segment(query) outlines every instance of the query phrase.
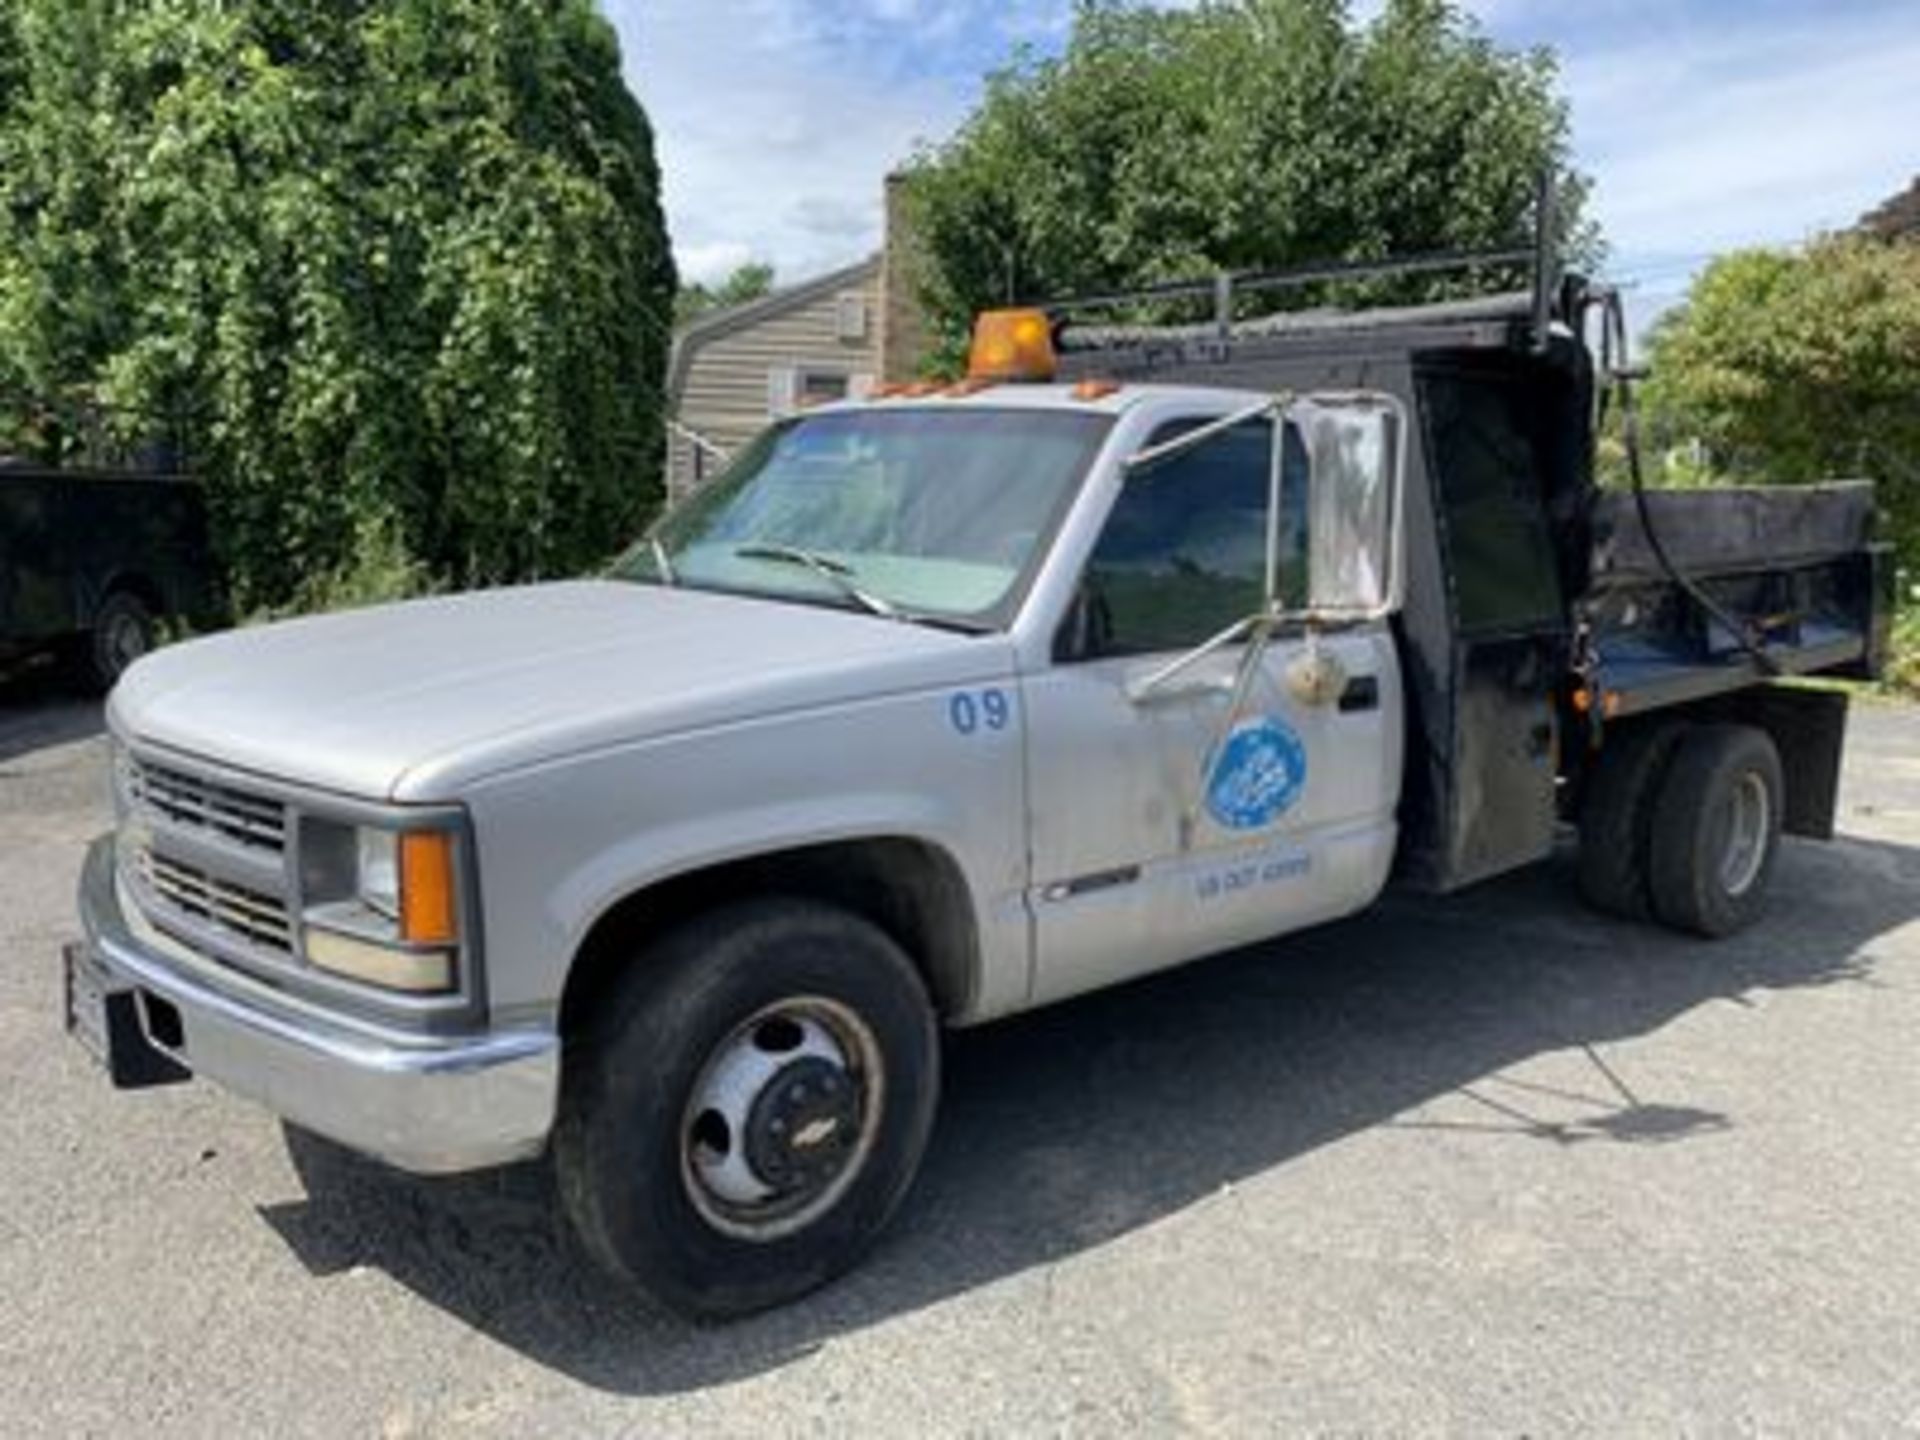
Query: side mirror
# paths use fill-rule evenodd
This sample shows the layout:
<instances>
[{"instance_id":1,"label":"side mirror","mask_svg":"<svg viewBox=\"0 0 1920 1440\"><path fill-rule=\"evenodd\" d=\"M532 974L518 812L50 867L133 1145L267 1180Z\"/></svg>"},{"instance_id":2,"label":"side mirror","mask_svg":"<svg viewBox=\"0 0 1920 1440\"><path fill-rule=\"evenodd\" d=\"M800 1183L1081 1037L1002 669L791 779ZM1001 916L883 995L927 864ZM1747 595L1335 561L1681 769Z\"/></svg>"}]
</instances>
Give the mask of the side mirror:
<instances>
[{"instance_id":1,"label":"side mirror","mask_svg":"<svg viewBox=\"0 0 1920 1440\"><path fill-rule=\"evenodd\" d=\"M1381 619L1399 609L1403 587L1401 541L1406 432L1403 407L1396 398L1379 392L1307 395L1286 408L1286 422L1300 434L1308 459L1305 503L1307 576L1305 607L1289 614L1311 626ZM1284 508L1284 465L1276 456L1270 545L1278 546L1278 520ZM1282 601L1272 582L1278 559L1270 561L1269 603L1278 611ZM1284 445L1283 427L1276 427L1276 452Z\"/></svg>"}]
</instances>

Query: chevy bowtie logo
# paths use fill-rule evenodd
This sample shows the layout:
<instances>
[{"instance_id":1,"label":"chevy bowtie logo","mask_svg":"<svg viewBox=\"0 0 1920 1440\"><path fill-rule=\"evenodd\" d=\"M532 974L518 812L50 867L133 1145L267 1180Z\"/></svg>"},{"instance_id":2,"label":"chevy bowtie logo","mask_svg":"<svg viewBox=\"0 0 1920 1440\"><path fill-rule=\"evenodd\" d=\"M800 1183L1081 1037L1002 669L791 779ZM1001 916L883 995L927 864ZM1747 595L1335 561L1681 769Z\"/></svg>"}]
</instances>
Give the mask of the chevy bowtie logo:
<instances>
[{"instance_id":1,"label":"chevy bowtie logo","mask_svg":"<svg viewBox=\"0 0 1920 1440\"><path fill-rule=\"evenodd\" d=\"M826 1142L835 1134L839 1126L839 1121L833 1117L823 1117L808 1124L795 1133L792 1142L793 1147L802 1150L814 1148Z\"/></svg>"}]
</instances>

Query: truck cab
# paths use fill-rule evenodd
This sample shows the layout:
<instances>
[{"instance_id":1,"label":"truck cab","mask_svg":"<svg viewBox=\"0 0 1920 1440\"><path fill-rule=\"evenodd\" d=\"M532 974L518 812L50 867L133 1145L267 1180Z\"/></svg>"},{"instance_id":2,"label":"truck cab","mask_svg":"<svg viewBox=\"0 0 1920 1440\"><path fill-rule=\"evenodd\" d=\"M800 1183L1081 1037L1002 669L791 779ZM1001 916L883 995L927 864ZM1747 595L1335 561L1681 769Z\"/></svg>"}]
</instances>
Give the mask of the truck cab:
<instances>
[{"instance_id":1,"label":"truck cab","mask_svg":"<svg viewBox=\"0 0 1920 1440\"><path fill-rule=\"evenodd\" d=\"M1545 358L1509 365L1525 311L1499 320L1503 360L1429 348L1398 368L1323 346L1205 384L1126 371L1232 362L1234 346L1101 349L1104 373L1075 376L1056 317L1016 311L982 321L971 378L813 410L776 426L597 578L308 619L180 645L134 665L109 703L118 826L90 852L67 970L68 1025L129 1089L204 1075L328 1137L415 1171L453 1171L546 1155L586 1248L644 1295L696 1316L730 1316L803 1294L865 1254L918 1169L939 1096L939 1027L970 1025L1364 909L1394 876L1442 891L1541 857L1565 820L1603 812L1621 898L1703 931L1752 918L1780 829L1829 826L1839 723L1825 701L1742 700L1759 673L1843 672L1872 664L1879 560L1840 522L1827 549L1737 556L1740 586L1779 569L1800 618L1743 649L1697 624L1618 547L1619 584L1592 580L1585 372L1563 330ZM1496 455L1458 480L1448 434ZM1692 719L1656 727L1636 715L1685 701ZM1699 752L1661 803L1666 767ZM1517 443L1488 417L1520 415Z\"/></svg>"}]
</instances>

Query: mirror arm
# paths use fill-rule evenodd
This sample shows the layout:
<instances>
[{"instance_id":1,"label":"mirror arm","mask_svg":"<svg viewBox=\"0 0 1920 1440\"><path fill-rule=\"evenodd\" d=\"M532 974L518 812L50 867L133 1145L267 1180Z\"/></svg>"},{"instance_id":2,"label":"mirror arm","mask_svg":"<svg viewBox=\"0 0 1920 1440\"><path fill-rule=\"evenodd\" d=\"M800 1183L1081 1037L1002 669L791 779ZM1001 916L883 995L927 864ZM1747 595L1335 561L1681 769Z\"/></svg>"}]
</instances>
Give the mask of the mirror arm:
<instances>
[{"instance_id":1,"label":"mirror arm","mask_svg":"<svg viewBox=\"0 0 1920 1440\"><path fill-rule=\"evenodd\" d=\"M1221 649L1240 640L1254 627L1260 624L1264 617L1256 615L1242 618L1201 644L1146 675L1128 680L1125 685L1127 699L1137 704L1150 698L1176 677Z\"/></svg>"},{"instance_id":2,"label":"mirror arm","mask_svg":"<svg viewBox=\"0 0 1920 1440\"><path fill-rule=\"evenodd\" d=\"M1258 404L1224 416L1158 444L1139 450L1121 461L1122 470L1131 471L1173 458L1246 422L1283 412L1292 401L1289 395L1281 394Z\"/></svg>"},{"instance_id":3,"label":"mirror arm","mask_svg":"<svg viewBox=\"0 0 1920 1440\"><path fill-rule=\"evenodd\" d=\"M1291 401L1276 397L1275 416L1270 442L1264 602L1267 614L1272 615L1280 605L1280 560L1281 530L1284 495L1285 447Z\"/></svg>"},{"instance_id":4,"label":"mirror arm","mask_svg":"<svg viewBox=\"0 0 1920 1440\"><path fill-rule=\"evenodd\" d=\"M1250 619L1247 646L1234 680L1230 700L1217 726L1206 751L1197 786L1183 815L1180 831L1184 849L1198 832L1199 821L1216 764L1246 710L1280 617L1271 609Z\"/></svg>"}]
</instances>

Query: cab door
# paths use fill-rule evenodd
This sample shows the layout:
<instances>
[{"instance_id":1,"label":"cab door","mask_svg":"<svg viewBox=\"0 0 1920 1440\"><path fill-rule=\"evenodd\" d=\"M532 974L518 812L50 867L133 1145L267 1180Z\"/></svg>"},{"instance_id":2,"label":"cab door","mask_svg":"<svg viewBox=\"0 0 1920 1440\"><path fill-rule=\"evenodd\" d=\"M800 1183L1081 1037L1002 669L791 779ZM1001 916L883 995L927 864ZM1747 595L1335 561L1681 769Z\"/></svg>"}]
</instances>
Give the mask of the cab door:
<instances>
[{"instance_id":1,"label":"cab door","mask_svg":"<svg viewBox=\"0 0 1920 1440\"><path fill-rule=\"evenodd\" d=\"M1329 629L1313 642L1319 662L1337 668L1340 693L1317 703L1298 698L1288 676L1310 645L1302 630L1282 628L1249 665L1248 644L1233 642L1195 659L1194 650L1266 604L1275 420L1245 422L1172 458L1131 473L1112 506L1049 666L1024 681L1030 793L1031 901L1036 933L1035 1000L1045 1001L1352 912L1375 898L1392 861L1403 742L1400 678L1386 620ZM1276 525L1280 589L1307 598L1309 477L1304 444L1283 429L1287 477ZM1198 422L1176 422L1150 439L1148 449ZM1185 657L1180 673L1150 684Z\"/></svg>"}]
</instances>

